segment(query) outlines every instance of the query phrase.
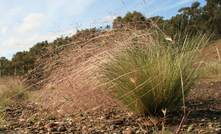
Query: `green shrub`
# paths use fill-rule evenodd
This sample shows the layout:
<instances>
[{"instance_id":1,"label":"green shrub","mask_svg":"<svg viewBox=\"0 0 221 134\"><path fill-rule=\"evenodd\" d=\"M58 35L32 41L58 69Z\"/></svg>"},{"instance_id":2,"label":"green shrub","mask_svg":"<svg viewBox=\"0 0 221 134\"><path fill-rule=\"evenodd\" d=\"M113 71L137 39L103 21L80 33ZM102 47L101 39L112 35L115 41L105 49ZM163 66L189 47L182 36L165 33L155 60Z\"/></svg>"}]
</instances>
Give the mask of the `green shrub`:
<instances>
[{"instance_id":1,"label":"green shrub","mask_svg":"<svg viewBox=\"0 0 221 134\"><path fill-rule=\"evenodd\" d=\"M108 84L108 88L112 88L113 96L118 99L130 109L138 114L144 114L152 116L155 116L163 111L160 110L166 109L169 111L173 110L182 105L183 99L188 93L190 89L194 84L198 80L200 72L200 64L195 64L195 60L200 51L202 47L207 41L204 36L198 36L195 38L188 39L188 37L181 42L180 40L168 42L161 38L156 38L155 35L153 39L148 33L149 42L139 41L139 44L133 42L123 43L128 45L122 48L123 49L110 53L109 60L102 65L102 72L104 79Z\"/></svg>"}]
</instances>

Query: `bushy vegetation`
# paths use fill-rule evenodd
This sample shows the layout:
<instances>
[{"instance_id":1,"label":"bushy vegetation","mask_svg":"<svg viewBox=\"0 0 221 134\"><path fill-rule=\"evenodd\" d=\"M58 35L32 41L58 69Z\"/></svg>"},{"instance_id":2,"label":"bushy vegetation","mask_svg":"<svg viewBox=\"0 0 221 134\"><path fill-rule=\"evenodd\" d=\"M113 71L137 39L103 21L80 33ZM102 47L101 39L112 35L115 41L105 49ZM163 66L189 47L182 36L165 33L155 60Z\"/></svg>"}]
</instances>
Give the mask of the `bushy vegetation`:
<instances>
[{"instance_id":1,"label":"bushy vegetation","mask_svg":"<svg viewBox=\"0 0 221 134\"><path fill-rule=\"evenodd\" d=\"M118 99L130 109L136 113L141 114L146 114L152 116L158 115L163 110L171 111L182 105L183 100L188 93L191 87L195 84L198 79L201 72L201 64L196 64L195 60L198 56L200 51L207 42L207 38L201 35L189 38L187 35L183 41L179 39L172 41L167 41L163 38L164 34L163 35L151 36L154 35L153 31L148 31L152 33L143 34L142 36L148 38L149 42L141 42L139 39L139 43L134 43L128 42L123 48L123 49L117 52L112 52L108 62L104 63L102 67L105 82L108 83L108 88L111 87L114 96Z\"/></svg>"}]
</instances>

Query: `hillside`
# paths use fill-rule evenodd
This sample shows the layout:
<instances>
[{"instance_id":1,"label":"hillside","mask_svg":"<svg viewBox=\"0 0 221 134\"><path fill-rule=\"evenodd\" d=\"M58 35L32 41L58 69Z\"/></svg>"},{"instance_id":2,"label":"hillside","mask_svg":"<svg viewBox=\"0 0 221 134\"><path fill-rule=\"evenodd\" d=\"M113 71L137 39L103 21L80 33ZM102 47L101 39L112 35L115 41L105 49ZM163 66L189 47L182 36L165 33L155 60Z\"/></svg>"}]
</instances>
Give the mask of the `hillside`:
<instances>
[{"instance_id":1,"label":"hillside","mask_svg":"<svg viewBox=\"0 0 221 134\"><path fill-rule=\"evenodd\" d=\"M219 40L217 41L215 43L211 43L206 46L202 52L202 56L205 55L206 55L205 61L210 62L208 61L212 62L210 61L215 61L219 60L218 53L217 52L217 48L219 53L221 52L221 41Z\"/></svg>"},{"instance_id":2,"label":"hillside","mask_svg":"<svg viewBox=\"0 0 221 134\"><path fill-rule=\"evenodd\" d=\"M135 35L132 32L128 31L121 32L117 31L112 31L105 34L99 35L80 44L79 46L71 48L69 47L65 50L58 54L48 58L44 59L43 66L44 71L42 69L42 65L39 66L39 70L43 71L43 74L51 73L37 83L34 84L38 85L42 85L44 87L38 92L37 96L41 96L40 99L44 104L44 105L57 110L64 110L67 114L68 111L73 112L73 110L78 110L82 108L85 110L90 110L104 105L106 106L113 105L113 99L111 99L108 93L110 91L106 91L102 88L106 85L101 83L100 78L102 77L99 73L99 67L101 63L105 62L108 56L110 51L116 52L124 48L127 43L136 42L136 40L140 39L140 41L148 40L145 36ZM143 31L137 31L136 35L137 34L142 34ZM62 105L65 103L70 105Z\"/></svg>"},{"instance_id":3,"label":"hillside","mask_svg":"<svg viewBox=\"0 0 221 134\"><path fill-rule=\"evenodd\" d=\"M28 103L24 104L13 104L8 107L8 113L5 117L8 122L15 122L8 127L0 131L11 132L27 132L23 129L31 122L28 120L33 120L29 127L31 133L43 133L57 131L58 133L67 132L86 132L96 133L101 132L131 133L136 132L145 133L153 133L154 121L150 120L146 117L135 115L119 102L111 97L111 91L102 80L102 76L100 72L100 66L104 63L108 62L108 58L111 53L118 53L128 48L131 43L139 44L151 42L151 34L147 33L150 31L136 30L131 30L127 29L123 31L110 31L80 42L71 42L63 47L62 50L57 53L50 52L50 54L38 60L41 63L30 73L29 82L35 82L33 88L39 90L33 90L29 92L30 96ZM221 111L219 98L221 94L220 89L221 85L220 74L220 70L217 69L218 72L207 71L212 75L205 75L203 79L193 88L187 98L186 103L187 111L190 112L184 124L181 132L190 131L196 133L206 132L221 125L219 116ZM221 43L217 42L208 45L204 48L199 59L203 59L206 64L205 68L209 69L213 63L219 64L217 54L216 48L221 49ZM175 113L170 114L165 125L168 132L175 132L179 125L183 115ZM162 126L158 124L158 128L154 128L156 132L162 132ZM163 118L161 114L155 123L160 123ZM20 127L15 121L21 121ZM213 132L220 132L220 128ZM179 112L183 112L180 108ZM19 129L14 130L14 127ZM61 49L59 46L57 49ZM19 113L18 111L24 111ZM55 122L54 124L50 122Z\"/></svg>"},{"instance_id":4,"label":"hillside","mask_svg":"<svg viewBox=\"0 0 221 134\"><path fill-rule=\"evenodd\" d=\"M130 43L148 42L149 35L142 33L145 31L134 31L132 32L127 30L122 32L116 31L111 31L107 33L99 35L95 37L80 43L80 45L72 45L74 44L79 44L75 42L66 45L75 46L73 47L68 47L64 50L59 53L46 58L40 61L43 63L38 66L34 72L36 71L43 74L41 80L36 83L35 82L36 88L39 84L42 90L36 91L37 99L42 101L44 105L43 107L51 108L60 111L64 110L66 114L68 111L73 112L73 110L78 110L82 108L85 110L90 110L104 105L106 106L113 105L113 101L108 94L109 91L104 91L105 82L103 85L100 79L101 77L99 71L99 67L101 63L105 62L110 52L114 53L120 50L125 49L125 46ZM216 48L218 48L219 52L221 51L221 42L216 43L208 44L201 53L200 59L203 59L207 66L214 62L219 60L218 57ZM30 79L34 81L39 77L35 78L34 76Z\"/></svg>"}]
</instances>

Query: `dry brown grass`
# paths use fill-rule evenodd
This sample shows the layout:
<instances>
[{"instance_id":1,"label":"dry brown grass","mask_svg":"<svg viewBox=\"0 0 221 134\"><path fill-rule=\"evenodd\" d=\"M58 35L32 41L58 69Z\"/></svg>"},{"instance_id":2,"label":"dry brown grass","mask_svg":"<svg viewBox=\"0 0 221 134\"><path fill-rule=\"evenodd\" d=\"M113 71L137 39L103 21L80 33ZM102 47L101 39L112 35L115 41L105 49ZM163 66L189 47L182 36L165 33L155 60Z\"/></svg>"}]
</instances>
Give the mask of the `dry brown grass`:
<instances>
[{"instance_id":1,"label":"dry brown grass","mask_svg":"<svg viewBox=\"0 0 221 134\"><path fill-rule=\"evenodd\" d=\"M41 79L33 77L30 79L33 79L34 85L41 85L39 90L34 92L33 97L33 101L37 102L40 105L45 109L49 111L55 112L59 112L63 114L71 114L74 112L81 110L91 110L96 109L102 107L110 107L119 104L111 97L110 92L106 87L105 88L106 84L99 80L102 77L98 66L102 64L101 63L106 61L106 57L108 57L110 51L115 52L124 49L128 43L138 43L149 42L148 30L142 30L124 29L120 31L109 31L103 34L99 34L92 38L85 38L79 39L58 48L64 47L64 50L58 53L54 53L49 50L50 55L42 59L39 59L39 65L34 72L40 72L44 75Z\"/></svg>"},{"instance_id":2,"label":"dry brown grass","mask_svg":"<svg viewBox=\"0 0 221 134\"><path fill-rule=\"evenodd\" d=\"M125 47L127 43L135 41L137 42L138 38L142 38L143 41L147 41L149 39L146 37L142 37L141 31L132 31L127 30L123 31L114 31L108 32L86 40L78 42L73 42L65 46L65 50L58 54L53 55L44 59L41 59L42 64L39 65L39 70L43 71L44 74L50 74L47 76L40 80L35 84L39 85L43 85L42 89L38 91L35 91L34 96L35 100L46 109L55 112L55 111L69 114L81 110L91 110L96 109L100 107L110 107L116 104L115 100L111 98L109 90L108 92L105 87L106 84L101 82L100 80L99 65L103 62L105 62L105 58L109 55L109 51L117 51L121 48L118 47Z\"/></svg>"}]
</instances>

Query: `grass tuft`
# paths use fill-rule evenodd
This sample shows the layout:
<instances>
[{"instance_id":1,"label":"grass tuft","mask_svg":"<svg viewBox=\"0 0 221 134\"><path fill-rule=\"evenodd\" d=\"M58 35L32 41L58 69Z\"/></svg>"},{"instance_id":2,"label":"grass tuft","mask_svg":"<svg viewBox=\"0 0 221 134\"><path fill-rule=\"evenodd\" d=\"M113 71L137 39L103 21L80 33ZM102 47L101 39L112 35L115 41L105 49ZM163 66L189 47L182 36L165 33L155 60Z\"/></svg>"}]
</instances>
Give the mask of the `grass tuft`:
<instances>
[{"instance_id":1,"label":"grass tuft","mask_svg":"<svg viewBox=\"0 0 221 134\"><path fill-rule=\"evenodd\" d=\"M133 42L123 43L127 45L122 47L122 49L117 51L111 52L108 62L103 63L102 68L102 73L104 77L104 81L108 83L108 87L112 87L113 96L120 100L124 104L133 111L138 114L144 114L152 116L156 116L160 113L162 109L166 109L169 111L173 110L182 105L184 98L188 93L190 89L195 83L199 77L201 68L200 64L196 64L195 61L204 45L208 42L206 37L202 35L191 38L187 36L183 39L179 39L172 41L167 41L163 38L163 35L158 34L157 36L154 34L146 33L146 35L142 35L147 37L149 42L144 42L137 40L137 42Z\"/></svg>"},{"instance_id":2,"label":"grass tuft","mask_svg":"<svg viewBox=\"0 0 221 134\"><path fill-rule=\"evenodd\" d=\"M0 78L0 109L4 108L6 105L10 105L12 103L21 102L27 99L27 95L25 91L25 88L23 83L19 78L15 77L2 77L4 78Z\"/></svg>"}]
</instances>

